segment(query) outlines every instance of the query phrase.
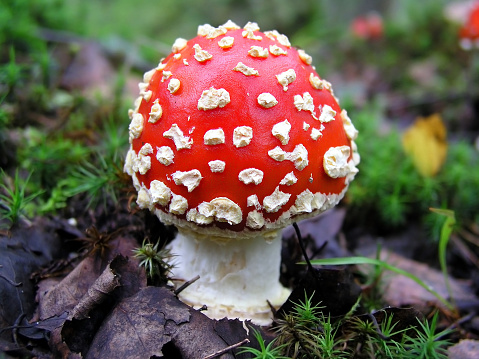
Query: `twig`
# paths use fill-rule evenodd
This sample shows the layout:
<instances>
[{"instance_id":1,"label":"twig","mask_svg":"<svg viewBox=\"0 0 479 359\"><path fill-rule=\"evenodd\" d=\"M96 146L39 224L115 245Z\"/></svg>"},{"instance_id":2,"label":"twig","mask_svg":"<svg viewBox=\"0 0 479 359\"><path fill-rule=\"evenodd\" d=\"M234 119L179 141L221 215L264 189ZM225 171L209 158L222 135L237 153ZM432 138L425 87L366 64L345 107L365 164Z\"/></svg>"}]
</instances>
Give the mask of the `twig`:
<instances>
[{"instance_id":1,"label":"twig","mask_svg":"<svg viewBox=\"0 0 479 359\"><path fill-rule=\"evenodd\" d=\"M200 277L198 274L197 276L186 282L174 291L175 296L176 295L179 295L182 291L192 284L197 281Z\"/></svg>"},{"instance_id":2,"label":"twig","mask_svg":"<svg viewBox=\"0 0 479 359\"><path fill-rule=\"evenodd\" d=\"M235 348L248 343L251 341L247 338L242 341L235 344L229 346L221 350L207 356L202 359L210 359L215 358Z\"/></svg>"},{"instance_id":3,"label":"twig","mask_svg":"<svg viewBox=\"0 0 479 359\"><path fill-rule=\"evenodd\" d=\"M277 313L277 312L276 308L272 305L270 301L267 298L267 303L270 308L271 311L273 315L273 317L276 317Z\"/></svg>"},{"instance_id":4,"label":"twig","mask_svg":"<svg viewBox=\"0 0 479 359\"><path fill-rule=\"evenodd\" d=\"M368 312L368 316L371 321L372 321L376 331L380 338L385 341L390 340L390 337L384 335L382 331L381 330L376 318L373 314L369 313Z\"/></svg>"},{"instance_id":5,"label":"twig","mask_svg":"<svg viewBox=\"0 0 479 359\"><path fill-rule=\"evenodd\" d=\"M296 222L292 222L294 223L292 224L297 236L300 247L304 258L307 264L308 268L311 273L314 273L314 268L313 268L309 258L307 255L304 245L300 230Z\"/></svg>"}]
</instances>

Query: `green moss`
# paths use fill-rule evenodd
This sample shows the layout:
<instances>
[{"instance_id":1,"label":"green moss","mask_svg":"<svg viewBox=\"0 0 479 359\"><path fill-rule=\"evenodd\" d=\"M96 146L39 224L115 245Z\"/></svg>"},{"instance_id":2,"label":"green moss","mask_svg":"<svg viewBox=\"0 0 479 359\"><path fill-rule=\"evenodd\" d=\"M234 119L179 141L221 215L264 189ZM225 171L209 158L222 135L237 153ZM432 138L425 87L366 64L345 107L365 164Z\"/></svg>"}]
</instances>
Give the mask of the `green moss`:
<instances>
[{"instance_id":1,"label":"green moss","mask_svg":"<svg viewBox=\"0 0 479 359\"><path fill-rule=\"evenodd\" d=\"M381 110L373 106L356 113L354 122L360 133L357 142L361 157L360 172L351 185L348 194L351 215L355 221L380 228L396 228L404 224L409 220L423 221L423 224L434 224L428 219L429 207L450 208L456 213L459 222L465 224L479 221L479 197L474 195L479 187L479 161L477 153L472 144L464 142L450 143L446 162L438 175L429 178L420 175L402 148L400 132L395 127L382 131Z\"/></svg>"}]
</instances>

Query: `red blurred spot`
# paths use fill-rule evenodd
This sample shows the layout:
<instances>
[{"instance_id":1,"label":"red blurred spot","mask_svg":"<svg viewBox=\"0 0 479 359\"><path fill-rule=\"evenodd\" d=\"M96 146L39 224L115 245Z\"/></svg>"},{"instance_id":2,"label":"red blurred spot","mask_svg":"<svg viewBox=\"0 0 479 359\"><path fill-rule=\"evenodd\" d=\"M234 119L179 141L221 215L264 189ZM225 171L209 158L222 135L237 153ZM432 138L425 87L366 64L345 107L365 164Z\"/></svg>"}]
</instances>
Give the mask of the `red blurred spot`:
<instances>
[{"instance_id":1,"label":"red blurred spot","mask_svg":"<svg viewBox=\"0 0 479 359\"><path fill-rule=\"evenodd\" d=\"M461 45L465 48L470 48L474 46L474 42L476 47L478 46L479 36L479 0L473 6L466 22L459 30L459 36L461 40Z\"/></svg>"},{"instance_id":2,"label":"red blurred spot","mask_svg":"<svg viewBox=\"0 0 479 359\"><path fill-rule=\"evenodd\" d=\"M351 31L353 35L359 38L367 40L375 40L381 38L383 34L383 22L382 18L379 14L375 13L371 13L363 16L356 17L351 24Z\"/></svg>"}]
</instances>

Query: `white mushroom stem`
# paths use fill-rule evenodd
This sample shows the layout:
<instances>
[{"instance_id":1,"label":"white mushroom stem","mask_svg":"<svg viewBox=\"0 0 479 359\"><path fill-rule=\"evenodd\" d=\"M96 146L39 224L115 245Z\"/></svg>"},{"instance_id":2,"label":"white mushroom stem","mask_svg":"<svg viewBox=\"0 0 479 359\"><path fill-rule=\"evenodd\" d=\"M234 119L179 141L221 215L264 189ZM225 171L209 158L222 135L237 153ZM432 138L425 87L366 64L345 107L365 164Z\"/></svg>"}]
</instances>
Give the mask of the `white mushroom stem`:
<instances>
[{"instance_id":1,"label":"white mushroom stem","mask_svg":"<svg viewBox=\"0 0 479 359\"><path fill-rule=\"evenodd\" d=\"M199 275L200 279L191 284L179 294L180 300L196 308L206 305L208 310L202 312L209 317L215 319L227 318L245 320L249 319L257 325L269 325L272 321L272 314L268 301L277 309L286 301L291 291L283 287L279 281L281 258L281 231L276 232L266 240L264 236L253 237L244 239L226 239L222 241L213 240L208 238L200 238L192 232L185 232L180 230L176 238L169 246L173 255L173 265L172 277L176 287Z\"/></svg>"}]
</instances>

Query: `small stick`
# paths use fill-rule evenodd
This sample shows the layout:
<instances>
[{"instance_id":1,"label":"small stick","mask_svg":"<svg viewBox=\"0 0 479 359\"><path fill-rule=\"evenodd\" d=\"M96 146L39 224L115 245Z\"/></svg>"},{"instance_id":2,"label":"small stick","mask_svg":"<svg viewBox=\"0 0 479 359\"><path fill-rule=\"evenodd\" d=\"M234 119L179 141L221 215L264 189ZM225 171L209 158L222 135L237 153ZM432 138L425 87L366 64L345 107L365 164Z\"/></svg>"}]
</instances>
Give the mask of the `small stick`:
<instances>
[{"instance_id":1,"label":"small stick","mask_svg":"<svg viewBox=\"0 0 479 359\"><path fill-rule=\"evenodd\" d=\"M380 328L375 316L373 314L369 313L367 314L370 320L372 321L377 333L382 340L390 340L390 337L384 335Z\"/></svg>"},{"instance_id":2,"label":"small stick","mask_svg":"<svg viewBox=\"0 0 479 359\"><path fill-rule=\"evenodd\" d=\"M175 296L176 295L179 295L182 291L192 284L197 281L200 277L198 274L197 276L186 282L174 291Z\"/></svg>"},{"instance_id":3,"label":"small stick","mask_svg":"<svg viewBox=\"0 0 479 359\"><path fill-rule=\"evenodd\" d=\"M296 222L293 222L292 224L297 236L298 240L303 256L304 257L307 264L308 268L311 273L314 273L314 269L307 255L304 245L300 230Z\"/></svg>"},{"instance_id":4,"label":"small stick","mask_svg":"<svg viewBox=\"0 0 479 359\"><path fill-rule=\"evenodd\" d=\"M248 343L251 341L247 338L242 341L235 344L229 346L221 350L207 356L202 359L210 359L215 358L235 348Z\"/></svg>"}]
</instances>

